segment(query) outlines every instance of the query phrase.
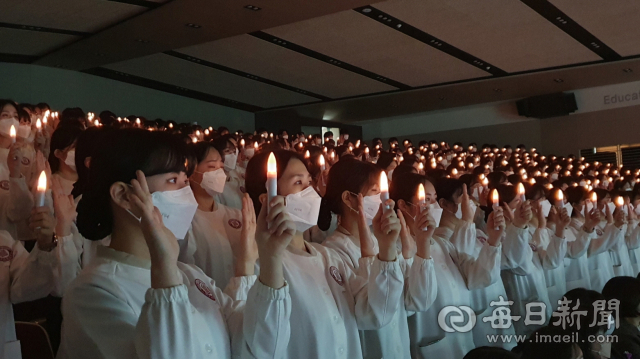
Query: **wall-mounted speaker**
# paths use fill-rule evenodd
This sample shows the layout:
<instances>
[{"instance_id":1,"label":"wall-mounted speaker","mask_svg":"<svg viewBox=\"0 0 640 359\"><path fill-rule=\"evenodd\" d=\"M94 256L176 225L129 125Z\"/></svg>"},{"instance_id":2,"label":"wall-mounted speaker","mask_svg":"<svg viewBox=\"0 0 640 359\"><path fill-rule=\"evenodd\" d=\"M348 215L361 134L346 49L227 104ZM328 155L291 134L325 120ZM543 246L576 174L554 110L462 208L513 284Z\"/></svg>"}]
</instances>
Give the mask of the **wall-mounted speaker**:
<instances>
[{"instance_id":1,"label":"wall-mounted speaker","mask_svg":"<svg viewBox=\"0 0 640 359\"><path fill-rule=\"evenodd\" d=\"M555 94L545 95L532 97L520 100L516 102L519 116L531 117L541 119L563 116L573 113L578 109L577 106L575 96L573 93L559 93Z\"/></svg>"}]
</instances>

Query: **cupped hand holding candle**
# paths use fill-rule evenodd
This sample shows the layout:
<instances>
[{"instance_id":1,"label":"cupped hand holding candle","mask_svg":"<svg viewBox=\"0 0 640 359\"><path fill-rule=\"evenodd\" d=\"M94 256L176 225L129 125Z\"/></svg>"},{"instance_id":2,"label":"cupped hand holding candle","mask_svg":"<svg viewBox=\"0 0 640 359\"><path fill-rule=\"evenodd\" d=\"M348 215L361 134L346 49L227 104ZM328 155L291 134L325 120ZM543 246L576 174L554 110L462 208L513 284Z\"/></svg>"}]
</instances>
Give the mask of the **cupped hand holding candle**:
<instances>
[{"instance_id":1,"label":"cupped hand holding candle","mask_svg":"<svg viewBox=\"0 0 640 359\"><path fill-rule=\"evenodd\" d=\"M45 204L45 198L47 187L47 177L45 171L42 171L39 177L37 187L36 206L39 207L43 207Z\"/></svg>"},{"instance_id":2,"label":"cupped hand holding candle","mask_svg":"<svg viewBox=\"0 0 640 359\"><path fill-rule=\"evenodd\" d=\"M389 199L389 192L388 179L386 173L382 170L380 177L380 191L381 191L380 195L384 210L386 211L391 209L391 207L387 204L386 203Z\"/></svg>"},{"instance_id":3,"label":"cupped hand holding candle","mask_svg":"<svg viewBox=\"0 0 640 359\"><path fill-rule=\"evenodd\" d=\"M526 200L525 193L525 189L523 184L522 183L518 183L517 188L517 193L522 203L524 203Z\"/></svg>"}]
</instances>

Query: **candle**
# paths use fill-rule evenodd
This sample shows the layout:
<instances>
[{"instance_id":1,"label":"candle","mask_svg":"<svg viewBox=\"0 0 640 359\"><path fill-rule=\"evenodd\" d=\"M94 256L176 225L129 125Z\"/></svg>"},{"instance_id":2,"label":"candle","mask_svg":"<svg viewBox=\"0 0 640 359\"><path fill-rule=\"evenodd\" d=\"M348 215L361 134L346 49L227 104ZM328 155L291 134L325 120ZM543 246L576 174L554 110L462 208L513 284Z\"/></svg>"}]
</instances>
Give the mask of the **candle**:
<instances>
[{"instance_id":1,"label":"candle","mask_svg":"<svg viewBox=\"0 0 640 359\"><path fill-rule=\"evenodd\" d=\"M208 136L210 132L209 131L208 129L205 129L204 134ZM244 141L244 140L242 140L241 143L242 146Z\"/></svg>"},{"instance_id":2,"label":"candle","mask_svg":"<svg viewBox=\"0 0 640 359\"><path fill-rule=\"evenodd\" d=\"M268 198L268 203L271 203L271 201L277 194L277 163L274 155L272 151L268 157L267 172L267 183L266 183Z\"/></svg>"},{"instance_id":3,"label":"candle","mask_svg":"<svg viewBox=\"0 0 640 359\"><path fill-rule=\"evenodd\" d=\"M243 148L245 145L245 141L246 140L242 139L240 141L240 146ZM206 131L205 132L206 134Z\"/></svg>"},{"instance_id":4,"label":"candle","mask_svg":"<svg viewBox=\"0 0 640 359\"><path fill-rule=\"evenodd\" d=\"M310 153L308 149L305 153L304 157L305 159L309 159L310 157Z\"/></svg>"},{"instance_id":5,"label":"candle","mask_svg":"<svg viewBox=\"0 0 640 359\"><path fill-rule=\"evenodd\" d=\"M199 130L196 131L196 136L200 136L201 134Z\"/></svg>"},{"instance_id":6,"label":"candle","mask_svg":"<svg viewBox=\"0 0 640 359\"><path fill-rule=\"evenodd\" d=\"M556 196L556 200L555 205L558 210L562 209L564 205L564 198L562 190L558 190Z\"/></svg>"},{"instance_id":7,"label":"candle","mask_svg":"<svg viewBox=\"0 0 640 359\"><path fill-rule=\"evenodd\" d=\"M193 143L197 143L198 141L197 137L193 137L192 140Z\"/></svg>"},{"instance_id":8,"label":"candle","mask_svg":"<svg viewBox=\"0 0 640 359\"><path fill-rule=\"evenodd\" d=\"M482 183L483 187L486 187L484 188L488 187L488 179L486 177L482 180Z\"/></svg>"},{"instance_id":9,"label":"candle","mask_svg":"<svg viewBox=\"0 0 640 359\"><path fill-rule=\"evenodd\" d=\"M529 182L530 182L531 186L532 185L536 184L536 180L533 178L531 178Z\"/></svg>"},{"instance_id":10,"label":"candle","mask_svg":"<svg viewBox=\"0 0 640 359\"><path fill-rule=\"evenodd\" d=\"M141 123L140 119L138 117L136 120L136 124L139 126Z\"/></svg>"},{"instance_id":11,"label":"candle","mask_svg":"<svg viewBox=\"0 0 640 359\"><path fill-rule=\"evenodd\" d=\"M331 152L330 157L331 160L333 161L335 158L335 152Z\"/></svg>"},{"instance_id":12,"label":"candle","mask_svg":"<svg viewBox=\"0 0 640 359\"><path fill-rule=\"evenodd\" d=\"M454 178L457 178L458 172L456 168L453 168L451 173Z\"/></svg>"},{"instance_id":13,"label":"candle","mask_svg":"<svg viewBox=\"0 0 640 359\"><path fill-rule=\"evenodd\" d=\"M257 152L259 146L258 142L254 142L254 148Z\"/></svg>"},{"instance_id":14,"label":"candle","mask_svg":"<svg viewBox=\"0 0 640 359\"><path fill-rule=\"evenodd\" d=\"M423 163L419 163L419 170L422 171L424 170L424 165Z\"/></svg>"},{"instance_id":15,"label":"candle","mask_svg":"<svg viewBox=\"0 0 640 359\"><path fill-rule=\"evenodd\" d=\"M517 187L517 191L518 195L523 203L526 201L525 193L525 189L523 184L522 183L518 183Z\"/></svg>"},{"instance_id":16,"label":"candle","mask_svg":"<svg viewBox=\"0 0 640 359\"><path fill-rule=\"evenodd\" d=\"M323 155L322 154L319 158L319 164L321 168L322 171L325 171L326 167L325 166L325 160Z\"/></svg>"},{"instance_id":17,"label":"candle","mask_svg":"<svg viewBox=\"0 0 640 359\"><path fill-rule=\"evenodd\" d=\"M39 177L38 182L37 188L36 203L38 207L42 207L45 206L45 195L47 188L47 178L45 172L46 171L42 171Z\"/></svg>"},{"instance_id":18,"label":"candle","mask_svg":"<svg viewBox=\"0 0 640 359\"><path fill-rule=\"evenodd\" d=\"M173 128L173 124L171 122L169 125L169 128Z\"/></svg>"},{"instance_id":19,"label":"candle","mask_svg":"<svg viewBox=\"0 0 640 359\"><path fill-rule=\"evenodd\" d=\"M624 200L622 196L617 196L616 199L616 207L621 208L624 204Z\"/></svg>"},{"instance_id":20,"label":"candle","mask_svg":"<svg viewBox=\"0 0 640 359\"><path fill-rule=\"evenodd\" d=\"M100 122L97 120L94 121L94 126L99 127L100 126Z\"/></svg>"},{"instance_id":21,"label":"candle","mask_svg":"<svg viewBox=\"0 0 640 359\"><path fill-rule=\"evenodd\" d=\"M492 207L494 211L498 209L500 207L499 202L499 195L497 189L493 189L491 193L491 195ZM495 229L496 231L500 229L500 227L495 227Z\"/></svg>"},{"instance_id":22,"label":"candle","mask_svg":"<svg viewBox=\"0 0 640 359\"><path fill-rule=\"evenodd\" d=\"M43 121L42 119L44 125L47 125L49 113L50 113L48 109L43 117Z\"/></svg>"},{"instance_id":23,"label":"candle","mask_svg":"<svg viewBox=\"0 0 640 359\"><path fill-rule=\"evenodd\" d=\"M389 201L389 196L388 179L386 173L382 170L380 177L380 188L381 194L380 194L383 205L385 210L391 210L390 206L389 206L385 204L388 199Z\"/></svg>"},{"instance_id":24,"label":"candle","mask_svg":"<svg viewBox=\"0 0 640 359\"><path fill-rule=\"evenodd\" d=\"M41 119L37 119L36 124L37 132L40 133L41 131L42 124L40 120Z\"/></svg>"},{"instance_id":25,"label":"candle","mask_svg":"<svg viewBox=\"0 0 640 359\"><path fill-rule=\"evenodd\" d=\"M418 201L420 208L422 208L426 202L426 198L424 185L421 183L420 182L418 189Z\"/></svg>"},{"instance_id":26,"label":"candle","mask_svg":"<svg viewBox=\"0 0 640 359\"><path fill-rule=\"evenodd\" d=\"M12 141L12 144L16 143L16 130L13 124L10 128L10 137Z\"/></svg>"}]
</instances>

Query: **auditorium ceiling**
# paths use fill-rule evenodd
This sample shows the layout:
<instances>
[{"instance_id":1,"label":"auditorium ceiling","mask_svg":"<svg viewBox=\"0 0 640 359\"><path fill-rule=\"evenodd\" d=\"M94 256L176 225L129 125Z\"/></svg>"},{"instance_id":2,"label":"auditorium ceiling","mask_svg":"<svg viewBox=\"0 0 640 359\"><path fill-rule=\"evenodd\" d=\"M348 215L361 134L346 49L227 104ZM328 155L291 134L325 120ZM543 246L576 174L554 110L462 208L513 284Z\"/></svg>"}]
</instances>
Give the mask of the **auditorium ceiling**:
<instances>
[{"instance_id":1,"label":"auditorium ceiling","mask_svg":"<svg viewBox=\"0 0 640 359\"><path fill-rule=\"evenodd\" d=\"M376 2L361 0L248 0L244 2L217 0L59 0L47 2L35 0L4 0L0 18L0 61L26 63L78 71L257 113L266 118L292 116L348 122L366 121L389 116L521 98L530 96L640 80L640 41L636 29L640 16L640 2L633 0L586 1L564 0L395 0Z\"/></svg>"}]
</instances>

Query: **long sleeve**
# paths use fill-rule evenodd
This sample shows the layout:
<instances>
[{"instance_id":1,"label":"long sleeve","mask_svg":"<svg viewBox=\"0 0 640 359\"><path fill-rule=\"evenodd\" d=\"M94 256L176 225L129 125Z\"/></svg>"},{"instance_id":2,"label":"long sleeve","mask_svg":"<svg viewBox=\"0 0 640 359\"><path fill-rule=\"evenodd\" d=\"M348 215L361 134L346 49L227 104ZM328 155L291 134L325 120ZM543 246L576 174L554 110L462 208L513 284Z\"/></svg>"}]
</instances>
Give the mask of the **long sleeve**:
<instances>
[{"instance_id":1,"label":"long sleeve","mask_svg":"<svg viewBox=\"0 0 640 359\"><path fill-rule=\"evenodd\" d=\"M571 226L570 229L571 233L575 240L567 242L567 251L566 256L572 259L576 259L581 257L587 253L590 243L592 238L595 238L596 232L589 233L585 232L583 228L577 229Z\"/></svg>"},{"instance_id":2,"label":"long sleeve","mask_svg":"<svg viewBox=\"0 0 640 359\"><path fill-rule=\"evenodd\" d=\"M77 276L81 269L81 261L83 248L81 236L76 229L71 234L67 236L58 239L58 245L54 250L59 262L59 266L55 278L55 286L54 295L61 297L66 289L73 279Z\"/></svg>"},{"instance_id":3,"label":"long sleeve","mask_svg":"<svg viewBox=\"0 0 640 359\"><path fill-rule=\"evenodd\" d=\"M511 224L507 226L502 243L502 254L501 269L519 269L518 273L521 275L525 275L529 273L533 270L532 261L533 252L529 244L531 238L531 234L527 228L519 228Z\"/></svg>"},{"instance_id":4,"label":"long sleeve","mask_svg":"<svg viewBox=\"0 0 640 359\"><path fill-rule=\"evenodd\" d=\"M484 288L494 283L500 279L500 266L502 245L492 246L486 243L483 244L477 258L458 250L452 243L452 242L462 242L455 237L462 236L475 239L475 225L472 223L463 223L455 229L451 238L451 242L445 240L443 240L452 259L465 279L468 290Z\"/></svg>"},{"instance_id":5,"label":"long sleeve","mask_svg":"<svg viewBox=\"0 0 640 359\"><path fill-rule=\"evenodd\" d=\"M640 227L637 220L633 220L628 225L627 235L625 238L627 246L629 250L635 249L640 247Z\"/></svg>"},{"instance_id":6,"label":"long sleeve","mask_svg":"<svg viewBox=\"0 0 640 359\"><path fill-rule=\"evenodd\" d=\"M133 335L137 358L145 359L158 358L205 358L204 347L196 339L194 321L194 311L191 304L186 286L180 285L170 288L154 289L150 288L145 295L145 302L134 328L119 320L124 318L114 318L112 324L120 330L112 334L106 334L110 323L106 323L101 334L105 336L103 344L112 339L114 345L119 345L116 335L130 340L127 334ZM124 307L119 308L112 308L117 316L119 311L125 311ZM126 318L135 321L136 317ZM103 350L112 350L103 347Z\"/></svg>"},{"instance_id":7,"label":"long sleeve","mask_svg":"<svg viewBox=\"0 0 640 359\"><path fill-rule=\"evenodd\" d=\"M31 210L34 206L34 200L29 190L25 177L21 176L20 178L10 178L10 185L8 201L7 214L8 219L13 222L17 222L21 220L27 220L31 213Z\"/></svg>"},{"instance_id":8,"label":"long sleeve","mask_svg":"<svg viewBox=\"0 0 640 359\"><path fill-rule=\"evenodd\" d=\"M19 241L14 241L12 248L11 271L11 280L10 297L12 303L17 303L39 299L51 294L54 288L54 282L53 277L56 265L56 258L54 252L45 252L38 249L37 244L29 254Z\"/></svg>"},{"instance_id":9,"label":"long sleeve","mask_svg":"<svg viewBox=\"0 0 640 359\"><path fill-rule=\"evenodd\" d=\"M554 234L552 234L550 229L544 228L539 228L534 235L538 234L543 237L539 243L549 243L545 248L538 248L538 252L540 256L541 262L544 269L554 269L563 264L567 249L567 240L563 238L558 237Z\"/></svg>"},{"instance_id":10,"label":"long sleeve","mask_svg":"<svg viewBox=\"0 0 640 359\"><path fill-rule=\"evenodd\" d=\"M354 296L355 304L355 313L358 329L365 330L379 329L389 323L393 318L403 295L404 281L402 270L398 260L391 262L380 261L377 257L359 258L359 267L355 273L345 266L346 279L350 292Z\"/></svg>"},{"instance_id":11,"label":"long sleeve","mask_svg":"<svg viewBox=\"0 0 640 359\"><path fill-rule=\"evenodd\" d=\"M434 265L434 261L432 258L426 259L420 257L416 255L413 259L413 263L410 264L407 276L405 282L404 299L405 307L407 311L419 312L428 310L434 302L437 296L437 282Z\"/></svg>"},{"instance_id":12,"label":"long sleeve","mask_svg":"<svg viewBox=\"0 0 640 359\"><path fill-rule=\"evenodd\" d=\"M613 224L607 224L602 231L602 235L592 239L588 251L588 256L594 256L603 252L605 252L611 249L615 246L620 235L624 233L622 229L617 227ZM596 231L601 230L596 227Z\"/></svg>"}]
</instances>

